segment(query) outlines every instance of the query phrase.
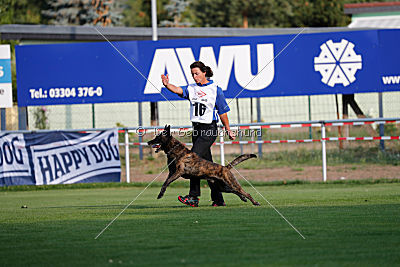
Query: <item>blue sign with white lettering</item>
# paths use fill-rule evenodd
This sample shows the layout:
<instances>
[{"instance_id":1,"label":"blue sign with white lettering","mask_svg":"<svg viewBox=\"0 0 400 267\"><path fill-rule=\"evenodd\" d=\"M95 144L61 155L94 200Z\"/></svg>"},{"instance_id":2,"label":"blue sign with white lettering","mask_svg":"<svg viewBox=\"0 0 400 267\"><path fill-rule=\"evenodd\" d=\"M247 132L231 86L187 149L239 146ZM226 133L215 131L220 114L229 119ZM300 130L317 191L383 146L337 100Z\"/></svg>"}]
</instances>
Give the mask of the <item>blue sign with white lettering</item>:
<instances>
[{"instance_id":1,"label":"blue sign with white lettering","mask_svg":"<svg viewBox=\"0 0 400 267\"><path fill-rule=\"evenodd\" d=\"M89 43L30 45L16 46L18 101L19 106L90 103L148 101L183 100L162 86L160 76L168 72L172 85L183 86L193 82L189 66L192 62L199 60L211 67L214 73L213 79L222 89L227 98L241 97L257 97L302 95L396 91L400 90L399 52L400 30L368 30L344 32L322 33L291 35L215 38L151 41L134 41Z\"/></svg>"}]
</instances>

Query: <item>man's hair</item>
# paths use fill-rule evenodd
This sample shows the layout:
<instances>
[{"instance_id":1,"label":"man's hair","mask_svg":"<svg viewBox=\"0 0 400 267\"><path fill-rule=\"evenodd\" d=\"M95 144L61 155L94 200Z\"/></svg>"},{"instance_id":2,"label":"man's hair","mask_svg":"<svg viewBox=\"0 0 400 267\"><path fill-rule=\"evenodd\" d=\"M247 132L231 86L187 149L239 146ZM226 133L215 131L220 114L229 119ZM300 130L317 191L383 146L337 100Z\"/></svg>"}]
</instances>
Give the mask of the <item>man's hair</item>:
<instances>
[{"instance_id":1,"label":"man's hair","mask_svg":"<svg viewBox=\"0 0 400 267\"><path fill-rule=\"evenodd\" d=\"M199 68L203 73L207 73L206 74L205 76L210 78L211 77L213 76L213 72L211 68L210 67L205 65L204 63L200 61L195 61L197 62L192 63L190 66L191 69L195 68Z\"/></svg>"}]
</instances>

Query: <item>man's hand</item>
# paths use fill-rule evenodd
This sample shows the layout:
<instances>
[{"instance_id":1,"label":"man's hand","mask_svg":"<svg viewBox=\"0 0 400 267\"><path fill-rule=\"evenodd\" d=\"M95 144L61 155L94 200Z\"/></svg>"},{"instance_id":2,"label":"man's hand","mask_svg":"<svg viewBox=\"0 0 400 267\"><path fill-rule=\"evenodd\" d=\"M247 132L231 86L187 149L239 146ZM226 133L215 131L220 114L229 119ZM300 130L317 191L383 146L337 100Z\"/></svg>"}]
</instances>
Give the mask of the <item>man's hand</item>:
<instances>
[{"instance_id":1,"label":"man's hand","mask_svg":"<svg viewBox=\"0 0 400 267\"><path fill-rule=\"evenodd\" d=\"M235 132L231 130L227 130L228 135L230 140L235 140L236 136L236 133Z\"/></svg>"},{"instance_id":2,"label":"man's hand","mask_svg":"<svg viewBox=\"0 0 400 267\"><path fill-rule=\"evenodd\" d=\"M169 79L168 74L166 75L161 75L162 82L165 87L167 87L169 83Z\"/></svg>"},{"instance_id":3,"label":"man's hand","mask_svg":"<svg viewBox=\"0 0 400 267\"><path fill-rule=\"evenodd\" d=\"M168 74L166 75L161 75L162 82L164 86L165 87L170 91L176 94L181 95L183 94L183 89L174 85L169 83L169 78Z\"/></svg>"}]
</instances>

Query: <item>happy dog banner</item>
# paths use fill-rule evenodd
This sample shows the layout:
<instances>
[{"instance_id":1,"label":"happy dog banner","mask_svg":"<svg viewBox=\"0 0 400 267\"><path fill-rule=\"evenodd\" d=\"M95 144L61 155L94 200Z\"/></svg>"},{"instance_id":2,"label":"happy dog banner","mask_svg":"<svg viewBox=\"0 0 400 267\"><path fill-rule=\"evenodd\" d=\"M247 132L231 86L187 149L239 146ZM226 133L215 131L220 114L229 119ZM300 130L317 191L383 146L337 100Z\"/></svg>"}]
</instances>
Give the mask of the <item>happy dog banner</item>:
<instances>
[{"instance_id":1,"label":"happy dog banner","mask_svg":"<svg viewBox=\"0 0 400 267\"><path fill-rule=\"evenodd\" d=\"M0 185L34 185L79 183L98 182L116 182L120 181L120 165L118 141L118 131L116 129L91 133L82 133L59 131L40 133L14 134L5 134L0 137Z\"/></svg>"}]
</instances>

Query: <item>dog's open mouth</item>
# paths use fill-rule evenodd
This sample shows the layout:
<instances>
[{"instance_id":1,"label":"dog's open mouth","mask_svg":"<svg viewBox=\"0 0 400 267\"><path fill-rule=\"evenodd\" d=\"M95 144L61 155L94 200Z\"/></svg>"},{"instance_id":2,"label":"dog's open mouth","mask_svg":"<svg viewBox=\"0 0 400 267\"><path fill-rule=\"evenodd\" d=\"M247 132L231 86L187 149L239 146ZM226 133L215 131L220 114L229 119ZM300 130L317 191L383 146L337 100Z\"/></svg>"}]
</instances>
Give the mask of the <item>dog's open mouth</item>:
<instances>
[{"instance_id":1,"label":"dog's open mouth","mask_svg":"<svg viewBox=\"0 0 400 267\"><path fill-rule=\"evenodd\" d=\"M156 148L155 153L158 153L161 148L161 145L159 144L155 144L151 146L153 147L151 148Z\"/></svg>"}]
</instances>

